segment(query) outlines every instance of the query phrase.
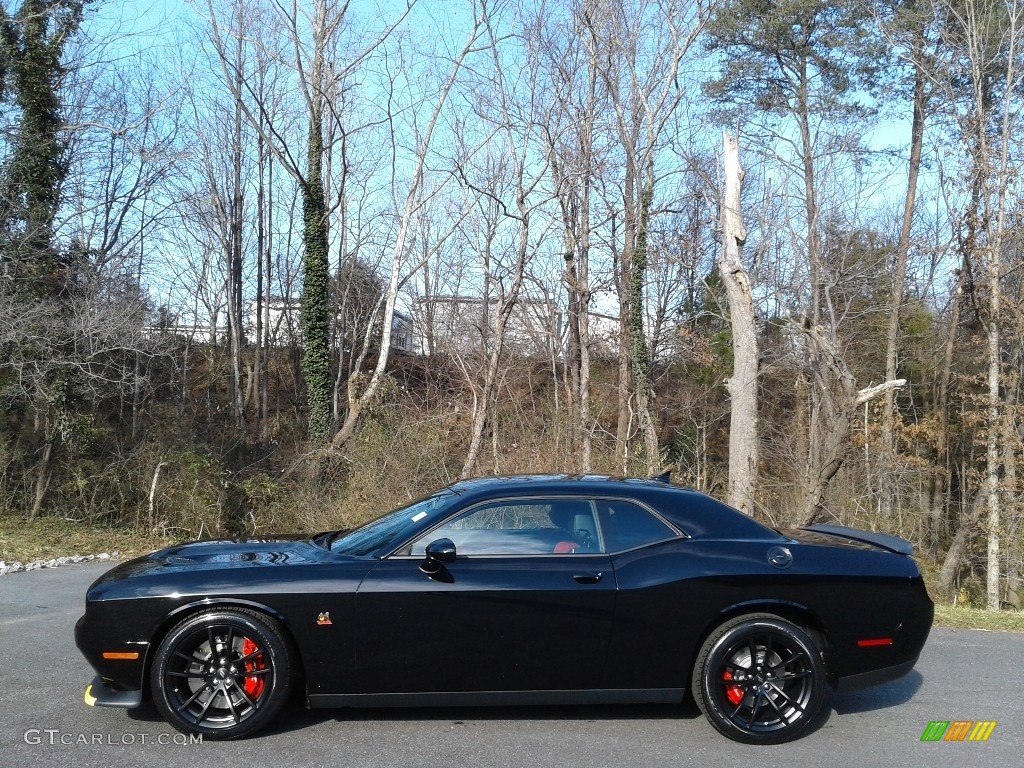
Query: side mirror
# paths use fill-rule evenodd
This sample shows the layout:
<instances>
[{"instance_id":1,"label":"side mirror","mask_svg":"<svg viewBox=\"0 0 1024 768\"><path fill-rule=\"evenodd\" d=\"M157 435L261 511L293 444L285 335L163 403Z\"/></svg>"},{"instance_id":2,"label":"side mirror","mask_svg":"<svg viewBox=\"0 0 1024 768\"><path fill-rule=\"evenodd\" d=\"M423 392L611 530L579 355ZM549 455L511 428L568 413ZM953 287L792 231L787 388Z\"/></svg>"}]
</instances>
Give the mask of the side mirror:
<instances>
[{"instance_id":1,"label":"side mirror","mask_svg":"<svg viewBox=\"0 0 1024 768\"><path fill-rule=\"evenodd\" d=\"M425 558L419 569L424 573L431 576L437 574L444 564L449 564L455 562L457 553L455 544L451 539L444 538L433 541L425 547Z\"/></svg>"}]
</instances>

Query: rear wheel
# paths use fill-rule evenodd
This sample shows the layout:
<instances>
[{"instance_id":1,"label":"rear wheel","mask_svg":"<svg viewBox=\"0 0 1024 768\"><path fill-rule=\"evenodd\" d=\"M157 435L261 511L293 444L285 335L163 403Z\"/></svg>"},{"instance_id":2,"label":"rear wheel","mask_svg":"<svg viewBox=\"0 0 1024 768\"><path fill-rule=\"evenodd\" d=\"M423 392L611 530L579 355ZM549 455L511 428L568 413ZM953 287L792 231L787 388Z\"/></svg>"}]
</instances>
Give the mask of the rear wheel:
<instances>
[{"instance_id":1,"label":"rear wheel","mask_svg":"<svg viewBox=\"0 0 1024 768\"><path fill-rule=\"evenodd\" d=\"M781 743L797 738L809 727L825 700L826 675L819 650L804 630L776 616L768 614L752 614L730 620L714 631L701 648L693 671L691 689L700 709L719 732L736 741L755 744Z\"/></svg>"},{"instance_id":2,"label":"rear wheel","mask_svg":"<svg viewBox=\"0 0 1024 768\"><path fill-rule=\"evenodd\" d=\"M179 730L213 739L233 739L250 735L267 724L276 714L287 699L291 685L292 668L287 645L275 621L257 612L241 609L210 610L187 618L172 629L160 644L151 669L151 686L155 704L167 721Z\"/></svg>"}]
</instances>

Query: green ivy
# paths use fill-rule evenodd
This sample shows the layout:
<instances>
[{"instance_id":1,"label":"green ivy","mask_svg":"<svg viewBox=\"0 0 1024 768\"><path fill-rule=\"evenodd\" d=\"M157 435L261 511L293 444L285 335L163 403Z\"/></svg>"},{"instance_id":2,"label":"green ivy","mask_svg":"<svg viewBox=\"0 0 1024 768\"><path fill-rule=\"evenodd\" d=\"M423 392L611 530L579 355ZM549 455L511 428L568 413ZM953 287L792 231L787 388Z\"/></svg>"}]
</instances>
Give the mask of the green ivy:
<instances>
[{"instance_id":1,"label":"green ivy","mask_svg":"<svg viewBox=\"0 0 1024 768\"><path fill-rule=\"evenodd\" d=\"M68 170L66 143L60 136L63 121L58 90L66 69L60 63L64 45L80 26L84 6L90 0L24 0L14 18L0 10L0 94L7 103L12 96L20 116L11 153L0 169L0 253L17 279L16 286L24 293L37 296L59 293L67 282L61 257L53 243L53 220L61 200L61 189Z\"/></svg>"},{"instance_id":2,"label":"green ivy","mask_svg":"<svg viewBox=\"0 0 1024 768\"><path fill-rule=\"evenodd\" d=\"M308 170L302 191L304 220L303 236L305 249L304 276L301 312L304 346L302 365L307 394L310 441L319 448L327 443L331 426L332 381L330 373L330 352L328 328L329 265L325 199L321 171L323 144L320 114L315 111L310 120L308 155Z\"/></svg>"}]
</instances>

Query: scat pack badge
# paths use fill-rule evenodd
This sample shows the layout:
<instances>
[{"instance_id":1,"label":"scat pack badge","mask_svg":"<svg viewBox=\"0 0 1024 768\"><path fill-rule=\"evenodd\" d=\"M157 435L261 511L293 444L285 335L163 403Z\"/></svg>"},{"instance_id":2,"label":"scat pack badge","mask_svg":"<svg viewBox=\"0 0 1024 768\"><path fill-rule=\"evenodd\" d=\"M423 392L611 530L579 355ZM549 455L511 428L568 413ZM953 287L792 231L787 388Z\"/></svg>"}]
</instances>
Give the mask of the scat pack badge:
<instances>
[{"instance_id":1,"label":"scat pack badge","mask_svg":"<svg viewBox=\"0 0 1024 768\"><path fill-rule=\"evenodd\" d=\"M318 614L317 621L317 625L323 626L332 624L329 612L325 611Z\"/></svg>"}]
</instances>

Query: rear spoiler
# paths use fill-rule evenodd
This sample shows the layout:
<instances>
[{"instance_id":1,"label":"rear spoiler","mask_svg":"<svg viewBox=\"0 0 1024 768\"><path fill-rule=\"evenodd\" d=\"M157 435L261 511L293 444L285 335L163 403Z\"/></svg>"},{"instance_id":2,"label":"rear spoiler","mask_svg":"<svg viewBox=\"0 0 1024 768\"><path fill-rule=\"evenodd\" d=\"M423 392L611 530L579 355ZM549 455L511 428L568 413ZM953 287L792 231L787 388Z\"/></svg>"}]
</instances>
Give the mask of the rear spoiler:
<instances>
[{"instance_id":1,"label":"rear spoiler","mask_svg":"<svg viewBox=\"0 0 1024 768\"><path fill-rule=\"evenodd\" d=\"M882 533L870 532L844 526L830 525L810 525L803 529L866 543L883 548L892 552L908 556L913 555L913 544L906 539Z\"/></svg>"},{"instance_id":2,"label":"rear spoiler","mask_svg":"<svg viewBox=\"0 0 1024 768\"><path fill-rule=\"evenodd\" d=\"M659 481L667 484L670 483L670 477L672 472L675 468L675 464L669 464L663 468L661 472L657 474L653 474L648 477L649 480Z\"/></svg>"}]
</instances>

